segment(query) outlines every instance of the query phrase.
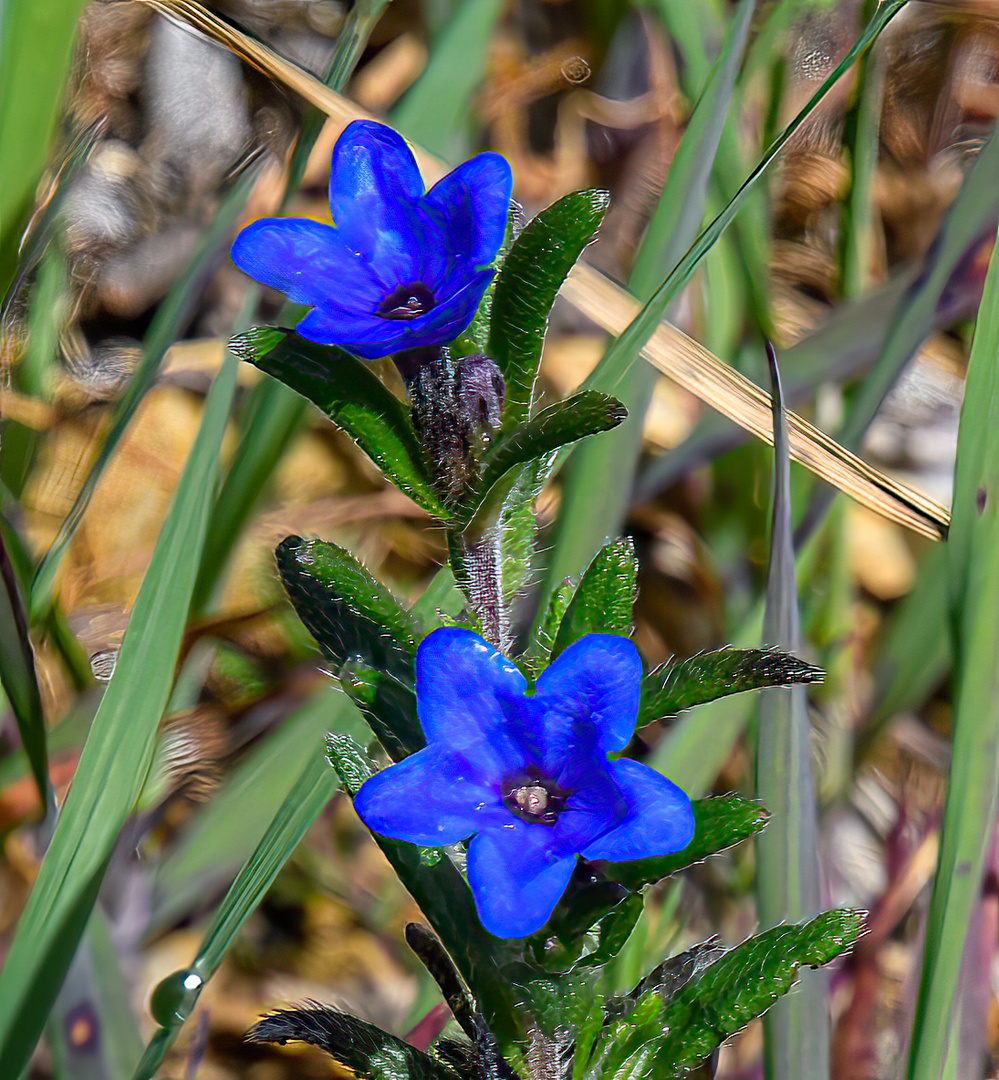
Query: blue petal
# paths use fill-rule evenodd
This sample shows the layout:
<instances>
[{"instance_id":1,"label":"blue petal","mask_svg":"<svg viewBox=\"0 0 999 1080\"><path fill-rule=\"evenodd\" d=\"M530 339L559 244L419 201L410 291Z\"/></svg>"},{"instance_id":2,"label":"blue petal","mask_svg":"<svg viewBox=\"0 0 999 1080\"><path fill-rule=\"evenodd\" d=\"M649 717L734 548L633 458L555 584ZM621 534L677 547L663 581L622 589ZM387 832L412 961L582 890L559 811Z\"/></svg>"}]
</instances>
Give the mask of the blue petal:
<instances>
[{"instance_id":1,"label":"blue petal","mask_svg":"<svg viewBox=\"0 0 999 1080\"><path fill-rule=\"evenodd\" d=\"M441 846L454 843L491 824L499 824L511 816L503 807L498 783L483 777L477 761L439 747L428 747L374 775L362 785L354 800L354 809L371 831L383 836L425 846Z\"/></svg>"},{"instance_id":2,"label":"blue petal","mask_svg":"<svg viewBox=\"0 0 999 1080\"><path fill-rule=\"evenodd\" d=\"M550 850L552 830L547 826L520 821L512 818L505 826L483 830L470 841L468 852L467 873L480 921L489 933L502 938L521 938L535 932L546 923L569 882L575 863L575 856L556 857Z\"/></svg>"},{"instance_id":3,"label":"blue petal","mask_svg":"<svg viewBox=\"0 0 999 1080\"><path fill-rule=\"evenodd\" d=\"M536 724L545 731L544 767L556 775L558 770L565 770L575 760L624 749L632 735L637 717L642 669L638 651L629 639L615 635L589 634L569 646L538 678L532 704L537 717Z\"/></svg>"},{"instance_id":4,"label":"blue petal","mask_svg":"<svg viewBox=\"0 0 999 1080\"><path fill-rule=\"evenodd\" d=\"M347 247L373 261L382 273L396 271L406 280L396 280L393 286L415 280L412 274L414 260L418 259L423 238L421 223L424 219L416 206L424 192L424 184L414 157L405 140L389 127L372 121L354 121L346 127L334 147L329 185L329 201L334 224Z\"/></svg>"},{"instance_id":5,"label":"blue petal","mask_svg":"<svg viewBox=\"0 0 999 1080\"><path fill-rule=\"evenodd\" d=\"M458 167L435 184L423 199L422 207L439 221L449 253L467 263L469 270L488 265L495 257L504 239L512 190L512 175L508 162L499 154L488 152L479 154Z\"/></svg>"},{"instance_id":6,"label":"blue petal","mask_svg":"<svg viewBox=\"0 0 999 1080\"><path fill-rule=\"evenodd\" d=\"M384 294L378 281L367 268L346 250L333 227L307 219L289 218L269 218L256 221L241 231L232 245L231 254L234 264L255 280L283 292L294 302L314 306L322 303L333 293L345 307L372 312Z\"/></svg>"},{"instance_id":7,"label":"blue petal","mask_svg":"<svg viewBox=\"0 0 999 1080\"><path fill-rule=\"evenodd\" d=\"M603 755L589 759L576 755L575 760L555 778L560 786L572 791L554 827L554 849L560 854L579 853L609 830L617 827L625 818L629 809L628 802L616 783L611 771L612 765Z\"/></svg>"},{"instance_id":8,"label":"blue petal","mask_svg":"<svg viewBox=\"0 0 999 1080\"><path fill-rule=\"evenodd\" d=\"M448 343L459 335L470 323L493 274L493 270L485 270L477 274L456 294L444 303L440 303L426 315L410 321L385 319L365 314L345 313L334 318L330 317L331 322L340 321L340 337L323 342L339 344L364 359L376 359L407 348ZM299 334L310 337L302 331L300 323ZM349 328L351 336L346 336Z\"/></svg>"},{"instance_id":9,"label":"blue petal","mask_svg":"<svg viewBox=\"0 0 999 1080\"><path fill-rule=\"evenodd\" d=\"M523 741L525 679L514 664L478 635L462 628L442 628L434 631L420 644L416 658L416 688L418 717L428 744L443 746L481 764L482 773L500 781L506 772L526 765Z\"/></svg>"},{"instance_id":10,"label":"blue petal","mask_svg":"<svg viewBox=\"0 0 999 1080\"><path fill-rule=\"evenodd\" d=\"M609 763L610 776L628 804L627 814L621 822L581 850L584 858L594 860L626 861L664 855L683 850L693 837L694 821L689 797L679 787L651 768L631 760L622 759Z\"/></svg>"}]
</instances>

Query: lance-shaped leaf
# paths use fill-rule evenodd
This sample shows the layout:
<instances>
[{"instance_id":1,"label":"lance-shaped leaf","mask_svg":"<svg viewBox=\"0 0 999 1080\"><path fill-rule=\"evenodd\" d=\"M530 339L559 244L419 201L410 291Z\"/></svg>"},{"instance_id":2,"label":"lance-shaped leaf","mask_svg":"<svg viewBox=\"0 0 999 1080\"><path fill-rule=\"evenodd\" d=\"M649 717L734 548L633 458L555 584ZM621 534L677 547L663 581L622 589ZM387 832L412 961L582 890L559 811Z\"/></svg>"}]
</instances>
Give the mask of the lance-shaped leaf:
<instances>
[{"instance_id":1,"label":"lance-shaped leaf","mask_svg":"<svg viewBox=\"0 0 999 1080\"><path fill-rule=\"evenodd\" d=\"M743 691L768 687L822 682L824 675L823 671L790 654L774 649L739 649L728 647L702 653L683 660L672 660L656 669L643 679L639 721L640 725L673 715L697 705Z\"/></svg>"},{"instance_id":2,"label":"lance-shaped leaf","mask_svg":"<svg viewBox=\"0 0 999 1080\"><path fill-rule=\"evenodd\" d=\"M633 889L637 889L698 863L747 839L763 829L769 818L768 812L761 804L733 795L696 800L692 803L695 825L693 838L684 850L668 855L629 862L600 864L604 877Z\"/></svg>"},{"instance_id":3,"label":"lance-shaped leaf","mask_svg":"<svg viewBox=\"0 0 999 1080\"><path fill-rule=\"evenodd\" d=\"M414 659L421 628L418 620L348 552L334 544L295 536L286 538L275 550L279 573L293 606L325 655L335 663L342 688L356 701L389 754L398 760L425 744L416 717L414 687Z\"/></svg>"},{"instance_id":4,"label":"lance-shaped leaf","mask_svg":"<svg viewBox=\"0 0 999 1080\"><path fill-rule=\"evenodd\" d=\"M507 255L497 281L493 298L489 353L503 371L506 387L504 427L514 431L528 417L550 310L563 281L585 247L591 240L609 204L608 192L591 190L571 193L541 212L527 225Z\"/></svg>"},{"instance_id":5,"label":"lance-shaped leaf","mask_svg":"<svg viewBox=\"0 0 999 1080\"><path fill-rule=\"evenodd\" d=\"M607 1024L587 1076L635 1077L650 1074L662 1079L684 1076L726 1040L760 1015L791 988L801 966L820 967L850 949L863 931L864 914L851 910L829 911L806 923L779 926L751 938L691 974L671 995L664 1006L658 987L649 989L626 1016Z\"/></svg>"},{"instance_id":6,"label":"lance-shaped leaf","mask_svg":"<svg viewBox=\"0 0 999 1080\"><path fill-rule=\"evenodd\" d=\"M469 509L476 514L495 485L502 482L511 469L536 459L542 459L565 444L614 428L624 420L628 413L616 399L595 391L585 391L550 406L525 423L499 436L483 457L481 479L477 487L478 497L470 500ZM473 514L466 512L466 519Z\"/></svg>"},{"instance_id":7,"label":"lance-shaped leaf","mask_svg":"<svg viewBox=\"0 0 999 1080\"><path fill-rule=\"evenodd\" d=\"M852 948L864 929L864 913L852 910L829 911L804 924L779 926L747 940L698 973L672 997L662 1016L664 1036L652 1059L657 1076L681 1075L709 1055L720 1044L770 1007L778 998L789 991L801 967L820 967Z\"/></svg>"},{"instance_id":8,"label":"lance-shaped leaf","mask_svg":"<svg viewBox=\"0 0 999 1080\"><path fill-rule=\"evenodd\" d=\"M313 403L351 437L392 482L431 514L446 519L450 514L434 492L422 449L404 403L387 389L366 364L335 346L318 345L304 340L290 330L267 327L256 327L233 338L227 347L237 356L273 376Z\"/></svg>"},{"instance_id":9,"label":"lance-shaped leaf","mask_svg":"<svg viewBox=\"0 0 999 1080\"><path fill-rule=\"evenodd\" d=\"M367 1022L324 1005L309 1003L302 1006L274 1012L253 1025L245 1037L248 1042L285 1044L290 1041L304 1042L321 1048L362 1080L457 1080L457 1074L443 1063L394 1036Z\"/></svg>"},{"instance_id":10,"label":"lance-shaped leaf","mask_svg":"<svg viewBox=\"0 0 999 1080\"><path fill-rule=\"evenodd\" d=\"M606 544L593 559L583 574L561 621L551 651L552 660L576 640L588 633L609 633L626 634L630 632L637 585L637 563L633 543L630 538L622 538Z\"/></svg>"}]
</instances>

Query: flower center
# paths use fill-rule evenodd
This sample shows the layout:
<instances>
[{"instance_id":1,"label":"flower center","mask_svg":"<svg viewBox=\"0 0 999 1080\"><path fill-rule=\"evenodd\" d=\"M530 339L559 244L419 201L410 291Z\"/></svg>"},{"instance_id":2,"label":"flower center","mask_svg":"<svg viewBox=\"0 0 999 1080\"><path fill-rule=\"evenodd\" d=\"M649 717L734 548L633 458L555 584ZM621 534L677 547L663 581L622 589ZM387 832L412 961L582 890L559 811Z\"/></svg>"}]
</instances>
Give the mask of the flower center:
<instances>
[{"instance_id":1,"label":"flower center","mask_svg":"<svg viewBox=\"0 0 999 1080\"><path fill-rule=\"evenodd\" d=\"M382 318L392 320L412 320L427 313L437 305L435 299L429 288L421 282L415 282L399 287L381 301L376 309L376 314Z\"/></svg>"},{"instance_id":2,"label":"flower center","mask_svg":"<svg viewBox=\"0 0 999 1080\"><path fill-rule=\"evenodd\" d=\"M532 768L506 780L503 785L503 804L513 814L524 821L552 826L565 808L565 801L571 793L561 789L552 781L541 778L536 769Z\"/></svg>"}]
</instances>

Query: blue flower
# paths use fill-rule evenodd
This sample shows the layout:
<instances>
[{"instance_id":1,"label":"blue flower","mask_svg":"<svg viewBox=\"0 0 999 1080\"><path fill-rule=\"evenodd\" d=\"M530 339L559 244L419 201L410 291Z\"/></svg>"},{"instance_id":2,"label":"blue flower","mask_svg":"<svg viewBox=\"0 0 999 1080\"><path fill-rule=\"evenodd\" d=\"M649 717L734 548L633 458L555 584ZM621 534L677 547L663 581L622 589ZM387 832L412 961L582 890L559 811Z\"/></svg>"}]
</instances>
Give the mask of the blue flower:
<instances>
[{"instance_id":1,"label":"blue flower","mask_svg":"<svg viewBox=\"0 0 999 1080\"><path fill-rule=\"evenodd\" d=\"M588 860L627 861L679 851L689 843L694 828L690 801L681 789L649 767L628 759L609 760L607 754L624 749L634 730L639 700L641 663L633 643L621 636L587 634L563 652L537 679L533 694L526 694L526 681L514 664L476 634L461 628L435 630L420 646L416 658L417 708L427 747L376 774L361 786L353 806L374 833L424 846L447 846L469 837L467 875L482 925L497 937L518 938L544 926L570 880L577 854Z\"/></svg>"},{"instance_id":2,"label":"blue flower","mask_svg":"<svg viewBox=\"0 0 999 1080\"><path fill-rule=\"evenodd\" d=\"M301 336L318 343L338 345L368 360L409 348L442 344L454 339L469 325L494 272L488 265L494 260L505 233L512 181L509 165L498 153L481 153L457 168L426 192L415 158L405 141L390 128L372 121L354 121L347 126L334 146L329 191L333 226L301 218L267 218L252 223L237 236L231 252L234 263L252 278L285 293L292 301L312 307L296 329Z\"/></svg>"}]
</instances>

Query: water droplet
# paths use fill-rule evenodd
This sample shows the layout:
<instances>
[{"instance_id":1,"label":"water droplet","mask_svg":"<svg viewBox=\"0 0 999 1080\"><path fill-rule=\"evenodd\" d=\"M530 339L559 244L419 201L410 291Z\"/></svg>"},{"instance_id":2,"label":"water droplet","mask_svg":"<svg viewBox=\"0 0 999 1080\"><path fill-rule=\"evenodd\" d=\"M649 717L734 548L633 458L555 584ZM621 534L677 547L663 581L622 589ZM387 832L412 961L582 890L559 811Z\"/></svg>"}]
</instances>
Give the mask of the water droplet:
<instances>
[{"instance_id":1,"label":"water droplet","mask_svg":"<svg viewBox=\"0 0 999 1080\"><path fill-rule=\"evenodd\" d=\"M154 989L150 1001L150 1012L157 1023L164 1027L171 1027L183 1023L192 1011L204 984L202 976L194 969L181 969L164 978Z\"/></svg>"},{"instance_id":2,"label":"water droplet","mask_svg":"<svg viewBox=\"0 0 999 1080\"><path fill-rule=\"evenodd\" d=\"M342 689L354 700L360 705L371 705L376 698L380 676L378 672L369 665L360 657L354 657L347 660L340 669L339 678Z\"/></svg>"}]
</instances>

